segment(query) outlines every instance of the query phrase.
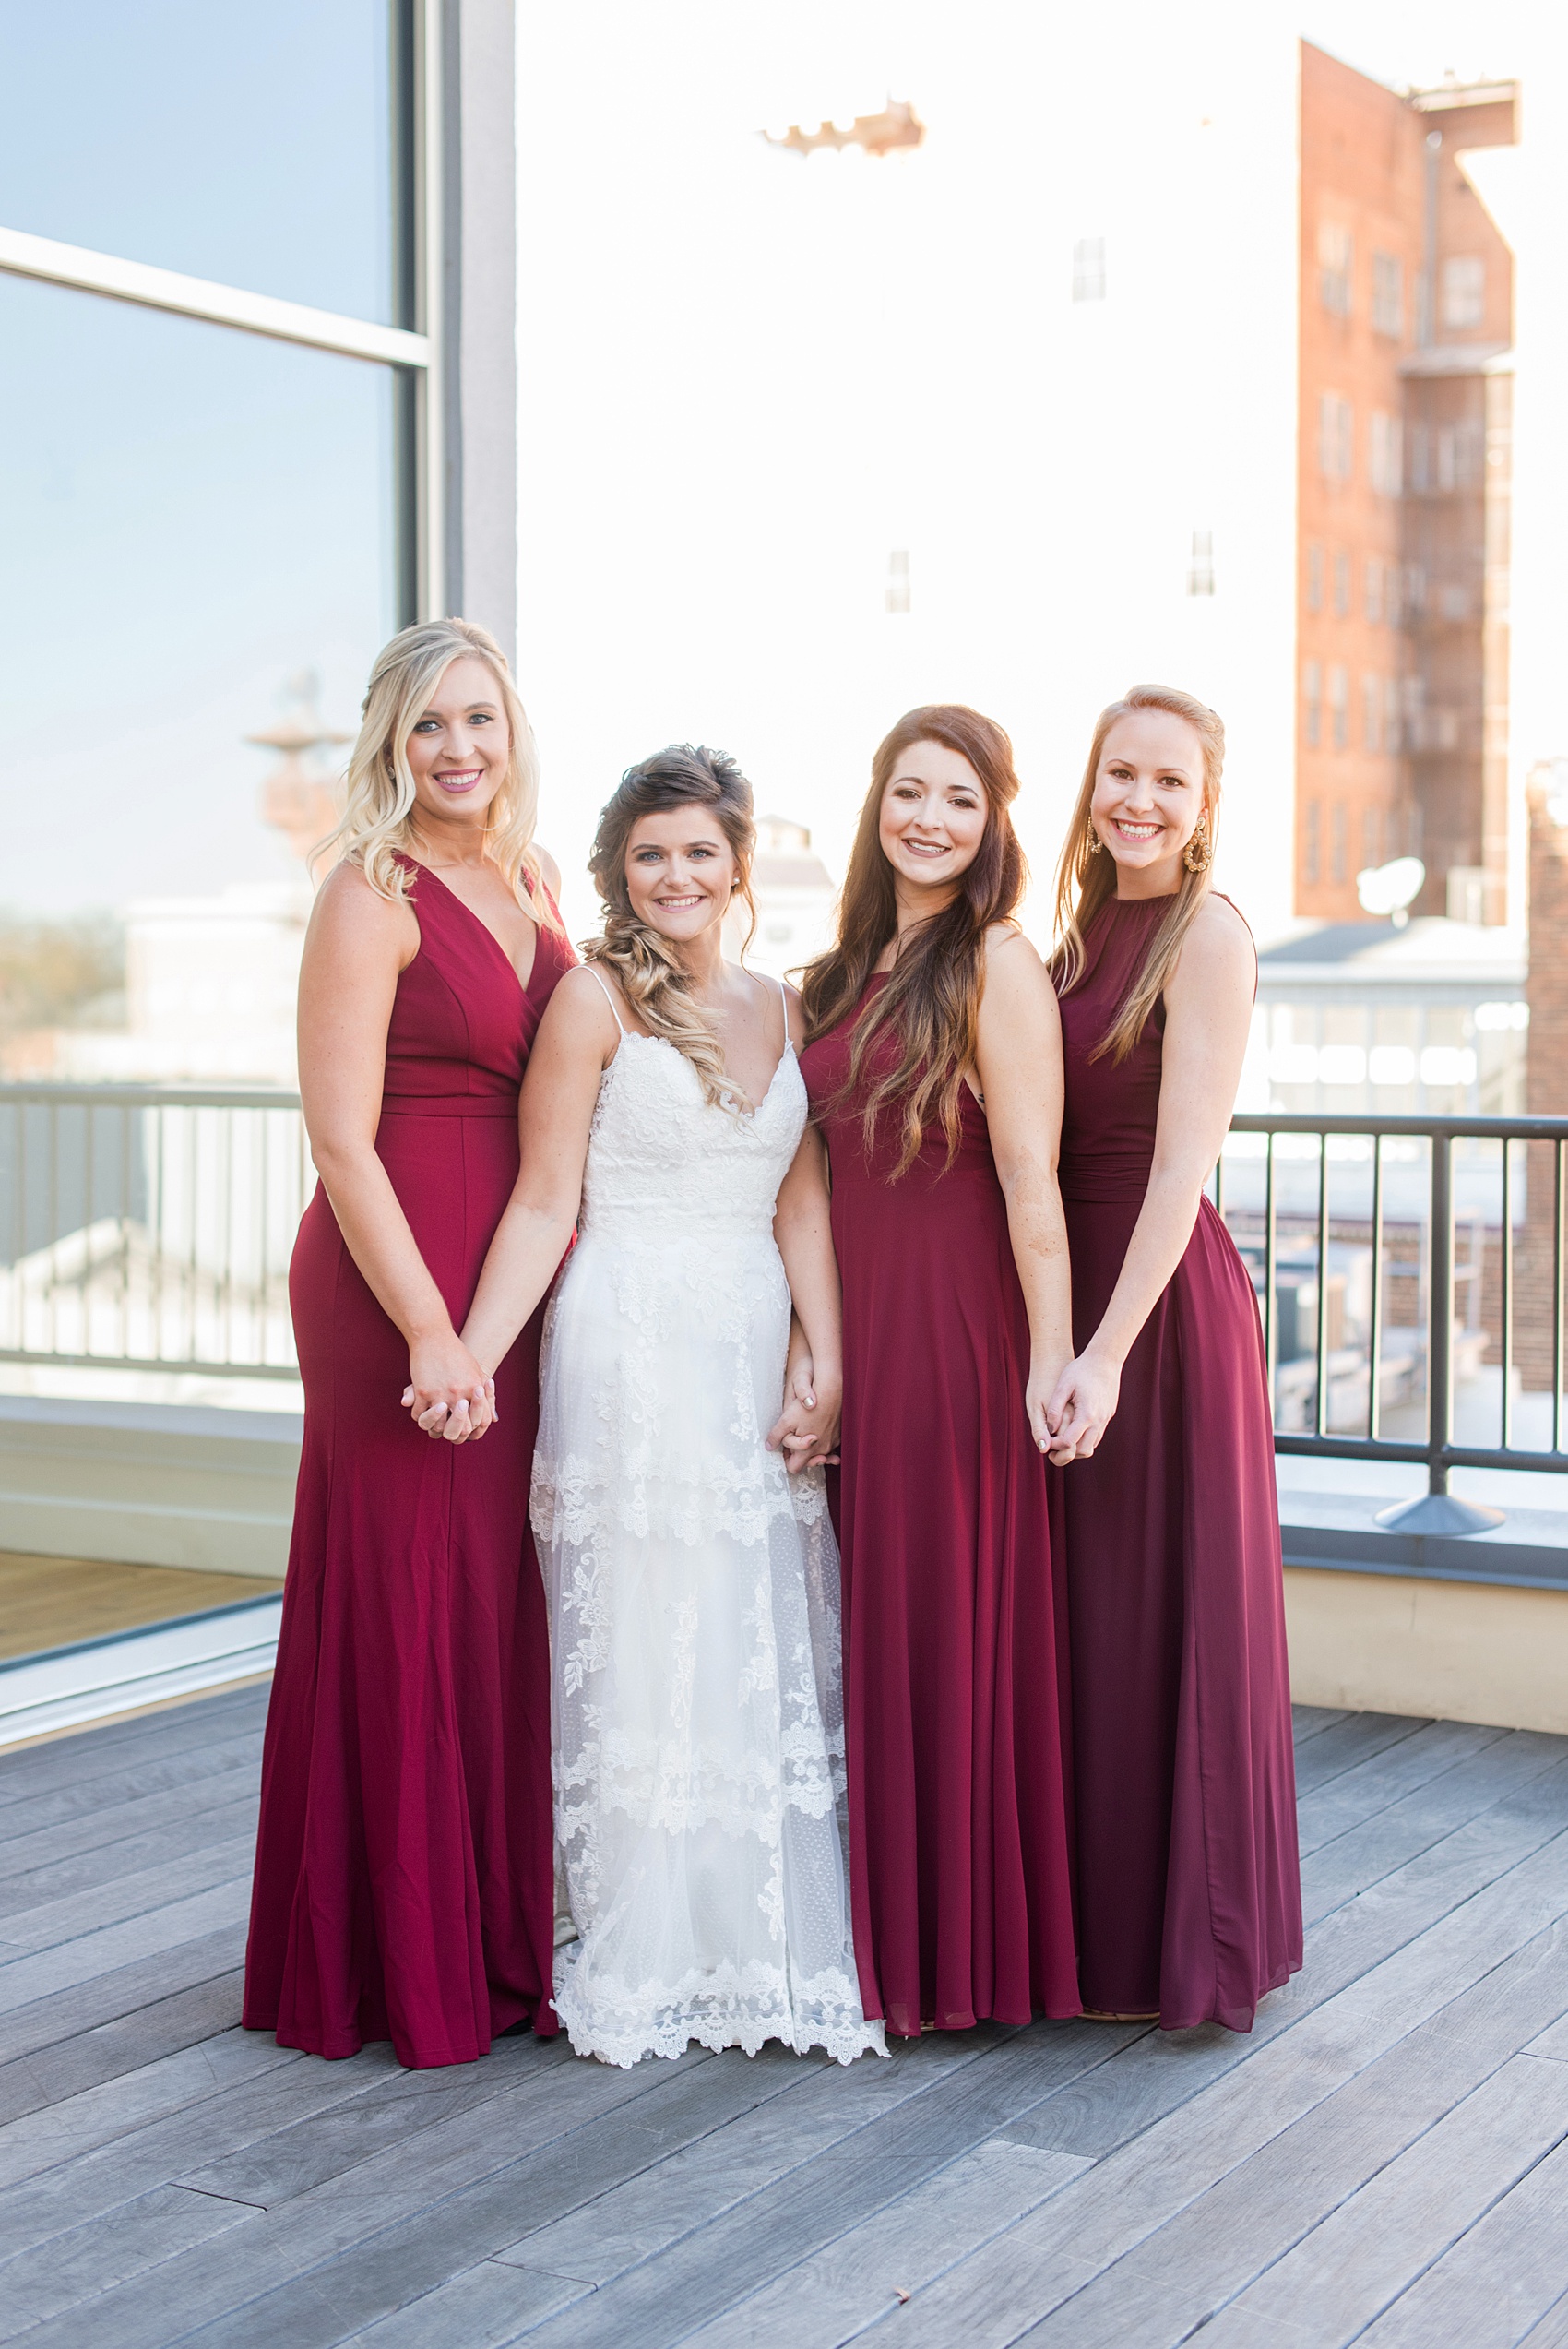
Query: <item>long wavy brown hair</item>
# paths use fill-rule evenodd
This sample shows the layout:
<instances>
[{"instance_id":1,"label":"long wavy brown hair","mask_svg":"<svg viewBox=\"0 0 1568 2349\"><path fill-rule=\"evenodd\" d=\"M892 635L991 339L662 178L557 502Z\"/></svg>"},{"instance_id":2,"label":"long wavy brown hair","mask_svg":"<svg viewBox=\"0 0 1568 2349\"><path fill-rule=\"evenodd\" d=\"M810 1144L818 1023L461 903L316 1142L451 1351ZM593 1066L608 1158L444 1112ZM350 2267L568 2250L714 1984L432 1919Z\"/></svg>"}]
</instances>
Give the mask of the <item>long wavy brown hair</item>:
<instances>
[{"instance_id":1,"label":"long wavy brown hair","mask_svg":"<svg viewBox=\"0 0 1568 2349\"><path fill-rule=\"evenodd\" d=\"M854 1093L869 1058L887 1038L897 1046L866 1095L862 1128L869 1155L882 1114L897 1111L901 1151L893 1180L915 1163L928 1125L940 1123L952 1165L961 1137L961 1089L975 1060L988 929L1015 916L1028 872L1009 813L1019 788L1009 736L996 722L962 705L940 704L916 708L899 720L874 753L871 788L862 805L839 903L837 944L806 968L802 988L808 1037L820 1037L855 1009L885 949L897 934L895 875L879 840L883 798L903 756L919 742L935 742L967 759L984 793L988 821L977 853L946 907L906 934L885 988L878 989L855 1022L843 1100Z\"/></svg>"},{"instance_id":2,"label":"long wavy brown hair","mask_svg":"<svg viewBox=\"0 0 1568 2349\"><path fill-rule=\"evenodd\" d=\"M1164 711L1188 721L1199 738L1204 769L1203 805L1211 853L1217 842L1225 745L1224 723L1214 710L1182 689L1140 684L1102 710L1096 725L1082 784L1061 853L1055 891L1055 926L1058 941L1049 968L1059 995L1068 994L1085 971L1085 936L1097 915L1116 892L1117 870L1113 857L1098 841L1090 815L1094 790L1108 733L1123 718L1143 709ZM1153 933L1142 969L1116 1017L1089 1056L1094 1059L1109 1054L1116 1064L1129 1057L1174 970L1183 942L1211 887L1211 865L1195 874L1182 864L1180 885L1168 912Z\"/></svg>"},{"instance_id":3,"label":"long wavy brown hair","mask_svg":"<svg viewBox=\"0 0 1568 2349\"><path fill-rule=\"evenodd\" d=\"M606 910L602 937L582 943L583 957L613 973L627 1002L651 1033L670 1043L694 1065L707 1102L743 1115L753 1104L726 1074L720 1044L711 1019L691 993L689 978L672 943L635 916L625 873L627 847L640 817L689 805L708 808L734 854L738 875L731 897L751 917L742 956L754 933L756 916L750 878L755 839L752 788L733 758L707 747L675 744L630 769L600 814L588 868Z\"/></svg>"}]
</instances>

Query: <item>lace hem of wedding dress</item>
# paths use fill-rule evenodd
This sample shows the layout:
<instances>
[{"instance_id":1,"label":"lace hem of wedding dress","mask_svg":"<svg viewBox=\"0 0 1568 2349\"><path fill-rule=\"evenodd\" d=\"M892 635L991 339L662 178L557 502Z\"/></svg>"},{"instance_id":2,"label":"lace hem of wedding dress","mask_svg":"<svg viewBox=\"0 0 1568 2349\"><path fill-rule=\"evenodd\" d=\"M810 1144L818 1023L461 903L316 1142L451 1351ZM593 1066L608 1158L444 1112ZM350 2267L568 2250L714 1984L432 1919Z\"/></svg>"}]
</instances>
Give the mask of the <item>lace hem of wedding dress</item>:
<instances>
[{"instance_id":1,"label":"lace hem of wedding dress","mask_svg":"<svg viewBox=\"0 0 1568 2349\"><path fill-rule=\"evenodd\" d=\"M792 1984L786 1971L759 1962L689 1972L678 1984L633 1986L597 1973L590 2002L573 1996L578 1951L570 1946L557 1952L553 2005L576 2053L618 2068L631 2068L647 2056L678 2058L694 2043L717 2053L734 2046L754 2057L768 2041L778 2041L801 2056L819 2047L833 2060L847 2067L867 2052L886 2056L884 2023L862 2017L858 1988L842 1972L827 1971Z\"/></svg>"}]
</instances>

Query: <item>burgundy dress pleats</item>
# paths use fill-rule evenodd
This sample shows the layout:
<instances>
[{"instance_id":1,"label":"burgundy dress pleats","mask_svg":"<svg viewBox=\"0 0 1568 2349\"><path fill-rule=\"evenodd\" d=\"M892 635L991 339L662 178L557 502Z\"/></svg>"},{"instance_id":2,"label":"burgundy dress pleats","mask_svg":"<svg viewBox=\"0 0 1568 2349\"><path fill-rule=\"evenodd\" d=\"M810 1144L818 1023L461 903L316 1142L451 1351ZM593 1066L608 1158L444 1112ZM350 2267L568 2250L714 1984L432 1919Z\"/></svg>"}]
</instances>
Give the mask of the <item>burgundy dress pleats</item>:
<instances>
[{"instance_id":1,"label":"burgundy dress pleats","mask_svg":"<svg viewBox=\"0 0 1568 2349\"><path fill-rule=\"evenodd\" d=\"M984 1112L965 1090L961 1149L950 1170L941 1131L928 1133L919 1161L897 1182L896 1117L885 1119L868 1162L860 1113L874 1067L844 1103L853 1013L802 1055L802 1072L832 1159L832 1224L844 1290L845 1389L840 1507L850 1875L855 1945L864 2010L899 2035L1076 2012L1066 1757L1066 1648L1061 1578L1053 1573L1048 1474L1028 1432L1024 1401L1030 1343Z\"/></svg>"},{"instance_id":2,"label":"burgundy dress pleats","mask_svg":"<svg viewBox=\"0 0 1568 2349\"><path fill-rule=\"evenodd\" d=\"M542 1313L523 1332L496 1374L498 1427L480 1445L432 1443L400 1406L409 1351L350 1256L324 1187L318 1186L303 1221L291 1268L291 1297L305 1396L304 1437L278 1659L267 1731L243 2021L290 2045L336 2058L388 2037L405 2066L475 2060L497 2033L524 2020L549 2034L553 1922L547 1620L528 1515ZM411 867L421 948L399 979L390 1024L377 1149L424 1259L459 1328L518 1168L517 1091L540 1015L572 950L541 927L527 989L486 926L427 869Z\"/></svg>"},{"instance_id":3,"label":"burgundy dress pleats","mask_svg":"<svg viewBox=\"0 0 1568 2349\"><path fill-rule=\"evenodd\" d=\"M1157 2011L1167 2029L1210 2021L1249 2030L1259 1998L1301 1965L1302 1930L1280 1544L1263 1335L1251 1278L1221 1220L1206 1198L1185 1255L1127 1356L1117 1413L1091 1461L1074 1462L1063 1473L1071 1631L1081 1985L1087 2007L1118 2012ZM1125 996L1167 900L1111 900L1088 929L1084 973L1061 1001L1067 1087L1060 1173L1072 1255L1075 1346L1087 1345L1109 1304L1146 1191L1159 1102L1165 1010L1158 1006L1127 1061L1091 1056Z\"/></svg>"}]
</instances>

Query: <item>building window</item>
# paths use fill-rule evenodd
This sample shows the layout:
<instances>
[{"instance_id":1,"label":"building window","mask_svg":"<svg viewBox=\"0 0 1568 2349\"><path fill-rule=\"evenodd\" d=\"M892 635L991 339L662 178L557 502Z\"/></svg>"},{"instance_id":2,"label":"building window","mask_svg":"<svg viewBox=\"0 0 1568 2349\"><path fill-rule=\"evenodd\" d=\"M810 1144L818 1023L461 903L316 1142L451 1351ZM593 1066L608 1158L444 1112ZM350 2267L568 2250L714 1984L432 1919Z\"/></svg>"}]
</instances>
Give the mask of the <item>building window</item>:
<instances>
[{"instance_id":1,"label":"building window","mask_svg":"<svg viewBox=\"0 0 1568 2349\"><path fill-rule=\"evenodd\" d=\"M1315 748L1320 745L1322 726L1322 674L1320 663L1315 661L1306 661L1302 666L1301 684L1303 740L1307 747Z\"/></svg>"},{"instance_id":2,"label":"building window","mask_svg":"<svg viewBox=\"0 0 1568 2349\"><path fill-rule=\"evenodd\" d=\"M885 593L885 611L890 614L908 614L910 610L910 558L909 550L894 550L889 553Z\"/></svg>"},{"instance_id":3,"label":"building window","mask_svg":"<svg viewBox=\"0 0 1568 2349\"><path fill-rule=\"evenodd\" d=\"M1336 616L1345 617L1349 615L1351 598L1351 585L1350 558L1347 551L1336 550L1334 561L1334 609Z\"/></svg>"},{"instance_id":4,"label":"building window","mask_svg":"<svg viewBox=\"0 0 1568 2349\"><path fill-rule=\"evenodd\" d=\"M1384 615L1389 627L1397 628L1401 624L1403 614L1403 575L1399 565L1389 565L1384 572Z\"/></svg>"},{"instance_id":5,"label":"building window","mask_svg":"<svg viewBox=\"0 0 1568 2349\"><path fill-rule=\"evenodd\" d=\"M1405 567L1404 581L1404 608L1409 615L1419 615L1426 610L1428 585L1425 567L1419 564L1410 564Z\"/></svg>"},{"instance_id":6,"label":"building window","mask_svg":"<svg viewBox=\"0 0 1568 2349\"><path fill-rule=\"evenodd\" d=\"M1442 317L1444 328L1462 330L1480 328L1485 321L1486 264L1480 256L1464 256L1446 258L1442 269Z\"/></svg>"},{"instance_id":7,"label":"building window","mask_svg":"<svg viewBox=\"0 0 1568 2349\"><path fill-rule=\"evenodd\" d=\"M1075 243L1073 267L1073 299L1075 303L1098 302L1106 299L1106 252L1104 237L1081 238Z\"/></svg>"},{"instance_id":8,"label":"building window","mask_svg":"<svg viewBox=\"0 0 1568 2349\"><path fill-rule=\"evenodd\" d=\"M1381 837L1382 833L1381 810L1375 806L1368 806L1362 813L1362 869L1375 868L1382 861Z\"/></svg>"},{"instance_id":9,"label":"building window","mask_svg":"<svg viewBox=\"0 0 1568 2349\"><path fill-rule=\"evenodd\" d=\"M1400 419L1383 411L1373 411L1370 420L1369 452L1369 476L1372 488L1377 494L1393 498L1401 494L1403 469L1402 427Z\"/></svg>"},{"instance_id":10,"label":"building window","mask_svg":"<svg viewBox=\"0 0 1568 2349\"><path fill-rule=\"evenodd\" d=\"M1306 589L1306 607L1309 613L1316 614L1322 611L1324 597L1324 550L1320 543L1313 542L1307 546Z\"/></svg>"},{"instance_id":11,"label":"building window","mask_svg":"<svg viewBox=\"0 0 1568 2349\"><path fill-rule=\"evenodd\" d=\"M1373 626L1381 623L1383 616L1383 566L1379 558L1370 557L1366 560L1364 575L1364 608L1366 620Z\"/></svg>"},{"instance_id":12,"label":"building window","mask_svg":"<svg viewBox=\"0 0 1568 2349\"><path fill-rule=\"evenodd\" d=\"M1469 599L1464 584L1452 583L1444 586L1441 590L1440 608L1443 618L1452 622L1464 622L1468 615Z\"/></svg>"},{"instance_id":13,"label":"building window","mask_svg":"<svg viewBox=\"0 0 1568 2349\"><path fill-rule=\"evenodd\" d=\"M1348 815L1344 804L1338 804L1332 810L1331 828L1330 877L1335 884L1343 883L1348 877Z\"/></svg>"},{"instance_id":14,"label":"building window","mask_svg":"<svg viewBox=\"0 0 1568 2349\"><path fill-rule=\"evenodd\" d=\"M1382 681L1376 674L1367 673L1362 677L1362 748L1371 753L1377 753L1381 746L1381 717L1383 695Z\"/></svg>"},{"instance_id":15,"label":"building window","mask_svg":"<svg viewBox=\"0 0 1568 2349\"><path fill-rule=\"evenodd\" d=\"M1372 257L1372 322L1376 332L1396 340L1403 337L1403 266L1396 256L1374 251Z\"/></svg>"},{"instance_id":16,"label":"building window","mask_svg":"<svg viewBox=\"0 0 1568 2349\"><path fill-rule=\"evenodd\" d=\"M1315 886L1321 878L1321 814L1319 803L1314 800L1307 803L1304 811L1304 830L1302 865L1303 880L1310 886Z\"/></svg>"},{"instance_id":17,"label":"building window","mask_svg":"<svg viewBox=\"0 0 1568 2349\"><path fill-rule=\"evenodd\" d=\"M1352 309L1353 241L1349 230L1341 223L1325 221L1319 225L1318 244L1320 296L1324 308L1337 316L1348 317Z\"/></svg>"},{"instance_id":18,"label":"building window","mask_svg":"<svg viewBox=\"0 0 1568 2349\"><path fill-rule=\"evenodd\" d=\"M1423 681L1418 676L1408 676L1403 680L1402 694L1405 745L1413 752L1421 750L1425 745L1425 719Z\"/></svg>"},{"instance_id":19,"label":"building window","mask_svg":"<svg viewBox=\"0 0 1568 2349\"><path fill-rule=\"evenodd\" d=\"M1345 750L1348 745L1349 718L1349 694L1348 673L1344 664L1336 663L1330 667L1328 674L1328 697L1331 713L1332 746L1336 751Z\"/></svg>"},{"instance_id":20,"label":"building window","mask_svg":"<svg viewBox=\"0 0 1568 2349\"><path fill-rule=\"evenodd\" d=\"M1212 596L1216 593L1212 532L1208 531L1194 531L1191 539L1191 553L1187 578L1187 593L1192 596Z\"/></svg>"},{"instance_id":21,"label":"building window","mask_svg":"<svg viewBox=\"0 0 1568 2349\"><path fill-rule=\"evenodd\" d=\"M1319 406L1318 450L1320 471L1326 480L1349 480L1353 467L1353 409L1348 399L1332 391L1320 394Z\"/></svg>"},{"instance_id":22,"label":"building window","mask_svg":"<svg viewBox=\"0 0 1568 2349\"><path fill-rule=\"evenodd\" d=\"M1387 754L1396 754L1400 750L1402 739L1402 717L1400 686L1397 678L1390 677L1384 680L1384 743Z\"/></svg>"}]
</instances>

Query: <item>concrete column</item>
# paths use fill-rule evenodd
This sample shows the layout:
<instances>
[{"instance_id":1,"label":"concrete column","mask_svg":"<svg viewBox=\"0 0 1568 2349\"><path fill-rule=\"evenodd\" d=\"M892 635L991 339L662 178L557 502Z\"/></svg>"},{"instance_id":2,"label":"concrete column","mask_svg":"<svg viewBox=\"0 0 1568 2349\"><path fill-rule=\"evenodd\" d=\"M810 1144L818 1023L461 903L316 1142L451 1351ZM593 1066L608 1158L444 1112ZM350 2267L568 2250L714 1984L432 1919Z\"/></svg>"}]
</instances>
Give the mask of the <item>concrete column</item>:
<instances>
[{"instance_id":1,"label":"concrete column","mask_svg":"<svg viewBox=\"0 0 1568 2349\"><path fill-rule=\"evenodd\" d=\"M516 63L514 0L442 0L442 188L445 610L488 626L511 661L516 661L517 566L517 434Z\"/></svg>"}]
</instances>

